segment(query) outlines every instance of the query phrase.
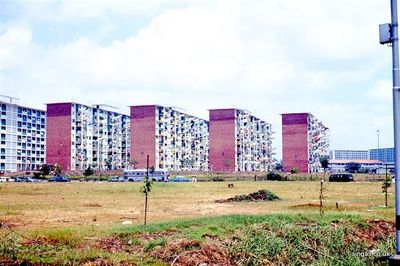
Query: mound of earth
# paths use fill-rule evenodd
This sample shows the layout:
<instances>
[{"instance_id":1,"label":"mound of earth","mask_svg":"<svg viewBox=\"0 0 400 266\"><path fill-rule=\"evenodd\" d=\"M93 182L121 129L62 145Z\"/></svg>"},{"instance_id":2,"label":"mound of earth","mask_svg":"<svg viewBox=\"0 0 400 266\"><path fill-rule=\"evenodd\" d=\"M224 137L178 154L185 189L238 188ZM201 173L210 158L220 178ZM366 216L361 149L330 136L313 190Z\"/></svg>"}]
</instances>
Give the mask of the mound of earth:
<instances>
[{"instance_id":1,"label":"mound of earth","mask_svg":"<svg viewBox=\"0 0 400 266\"><path fill-rule=\"evenodd\" d=\"M251 193L247 195L238 195L234 197L226 199L215 201L218 203L234 202L249 201L273 201L280 200L280 198L276 195L270 191L265 189L266 190L260 190L256 192Z\"/></svg>"}]
</instances>

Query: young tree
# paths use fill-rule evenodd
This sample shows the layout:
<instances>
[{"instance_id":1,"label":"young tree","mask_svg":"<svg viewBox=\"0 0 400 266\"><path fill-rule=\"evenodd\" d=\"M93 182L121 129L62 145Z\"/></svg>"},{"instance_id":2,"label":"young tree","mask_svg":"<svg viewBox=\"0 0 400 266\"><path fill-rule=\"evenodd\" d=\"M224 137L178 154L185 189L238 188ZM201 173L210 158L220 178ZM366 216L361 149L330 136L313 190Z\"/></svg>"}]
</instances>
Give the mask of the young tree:
<instances>
[{"instance_id":1,"label":"young tree","mask_svg":"<svg viewBox=\"0 0 400 266\"><path fill-rule=\"evenodd\" d=\"M150 173L154 173L154 167L149 168L149 155L147 155L147 168L144 184L140 189L141 193L145 195L145 205L144 222L144 226L148 225L147 224L147 218L148 200L148 195L151 191L153 183L151 179L150 181L149 175Z\"/></svg>"},{"instance_id":2,"label":"young tree","mask_svg":"<svg viewBox=\"0 0 400 266\"><path fill-rule=\"evenodd\" d=\"M325 156L321 156L320 158L320 162L321 166L324 170L325 173L325 171L328 167L329 163L329 156L323 155Z\"/></svg>"},{"instance_id":3,"label":"young tree","mask_svg":"<svg viewBox=\"0 0 400 266\"><path fill-rule=\"evenodd\" d=\"M324 185L324 179L321 179L320 182L320 188L319 192L320 192L319 198L320 202L320 215L322 216L324 214L323 205L323 201L325 198L324 192L326 191L326 187Z\"/></svg>"},{"instance_id":4,"label":"young tree","mask_svg":"<svg viewBox=\"0 0 400 266\"><path fill-rule=\"evenodd\" d=\"M390 176L388 179L387 170L387 164L386 166L386 174L385 179L382 185L382 192L385 193L385 207L389 206L388 205L388 191L391 186L392 182Z\"/></svg>"},{"instance_id":5,"label":"young tree","mask_svg":"<svg viewBox=\"0 0 400 266\"><path fill-rule=\"evenodd\" d=\"M39 170L42 176L45 176L50 174L51 170L51 166L47 164L43 164L40 169L41 170Z\"/></svg>"},{"instance_id":6,"label":"young tree","mask_svg":"<svg viewBox=\"0 0 400 266\"><path fill-rule=\"evenodd\" d=\"M88 166L87 170L86 168L83 174L86 178L87 177L93 175L94 173L93 168L92 170L91 166Z\"/></svg>"},{"instance_id":7,"label":"young tree","mask_svg":"<svg viewBox=\"0 0 400 266\"><path fill-rule=\"evenodd\" d=\"M294 174L299 172L299 169L296 167L294 167L290 170L291 174Z\"/></svg>"},{"instance_id":8,"label":"young tree","mask_svg":"<svg viewBox=\"0 0 400 266\"><path fill-rule=\"evenodd\" d=\"M54 172L55 170L55 175L58 176L60 176L62 173L62 168L60 164L56 163L55 165L55 169Z\"/></svg>"},{"instance_id":9,"label":"young tree","mask_svg":"<svg viewBox=\"0 0 400 266\"><path fill-rule=\"evenodd\" d=\"M328 169L329 161L329 156L323 155L325 156L321 156L320 158L320 162L321 166L323 169L324 170L323 174L323 178L325 181L325 175L327 167Z\"/></svg>"}]
</instances>

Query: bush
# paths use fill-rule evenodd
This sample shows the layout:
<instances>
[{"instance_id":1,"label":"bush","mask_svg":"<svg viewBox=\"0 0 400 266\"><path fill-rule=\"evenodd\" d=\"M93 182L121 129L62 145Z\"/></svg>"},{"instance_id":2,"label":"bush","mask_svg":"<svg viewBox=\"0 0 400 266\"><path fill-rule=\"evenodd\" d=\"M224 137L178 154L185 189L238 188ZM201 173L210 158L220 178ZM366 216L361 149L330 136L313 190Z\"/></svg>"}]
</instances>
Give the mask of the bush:
<instances>
[{"instance_id":1,"label":"bush","mask_svg":"<svg viewBox=\"0 0 400 266\"><path fill-rule=\"evenodd\" d=\"M33 174L34 178L38 179L41 178L41 172L34 172Z\"/></svg>"},{"instance_id":2,"label":"bush","mask_svg":"<svg viewBox=\"0 0 400 266\"><path fill-rule=\"evenodd\" d=\"M87 177L88 176L90 176L94 174L94 172L91 167L90 165L87 169L86 168L83 174L83 175Z\"/></svg>"},{"instance_id":3,"label":"bush","mask_svg":"<svg viewBox=\"0 0 400 266\"><path fill-rule=\"evenodd\" d=\"M294 174L299 173L299 169L296 167L294 167L290 170L291 174Z\"/></svg>"},{"instance_id":4,"label":"bush","mask_svg":"<svg viewBox=\"0 0 400 266\"><path fill-rule=\"evenodd\" d=\"M211 181L216 182L221 182L225 180L219 177L213 177L212 176Z\"/></svg>"},{"instance_id":5,"label":"bush","mask_svg":"<svg viewBox=\"0 0 400 266\"><path fill-rule=\"evenodd\" d=\"M266 179L269 180L278 181L282 181L283 179L283 178L280 174L272 172L271 172L267 174Z\"/></svg>"},{"instance_id":6,"label":"bush","mask_svg":"<svg viewBox=\"0 0 400 266\"><path fill-rule=\"evenodd\" d=\"M43 164L40 169L40 173L44 176L49 175L51 171L51 166L47 164Z\"/></svg>"}]
</instances>

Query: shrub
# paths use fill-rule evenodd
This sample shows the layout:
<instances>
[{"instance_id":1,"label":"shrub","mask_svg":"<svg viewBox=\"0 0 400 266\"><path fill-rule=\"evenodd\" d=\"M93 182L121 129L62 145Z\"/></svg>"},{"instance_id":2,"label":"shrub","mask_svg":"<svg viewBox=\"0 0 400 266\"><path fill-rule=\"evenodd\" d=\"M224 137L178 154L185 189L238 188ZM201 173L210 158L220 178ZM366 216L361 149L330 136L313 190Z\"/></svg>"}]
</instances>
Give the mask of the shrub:
<instances>
[{"instance_id":1,"label":"shrub","mask_svg":"<svg viewBox=\"0 0 400 266\"><path fill-rule=\"evenodd\" d=\"M90 176L94 174L94 172L91 167L90 165L87 169L86 168L83 174L83 175L87 177L88 176Z\"/></svg>"},{"instance_id":2,"label":"shrub","mask_svg":"<svg viewBox=\"0 0 400 266\"><path fill-rule=\"evenodd\" d=\"M41 172L34 172L33 174L34 178L38 179L41 178Z\"/></svg>"},{"instance_id":3,"label":"shrub","mask_svg":"<svg viewBox=\"0 0 400 266\"><path fill-rule=\"evenodd\" d=\"M283 178L280 174L272 172L269 172L266 177L267 180L280 181L284 180L283 179Z\"/></svg>"},{"instance_id":4,"label":"shrub","mask_svg":"<svg viewBox=\"0 0 400 266\"><path fill-rule=\"evenodd\" d=\"M290 170L291 174L294 174L299 173L299 169L296 167L294 167Z\"/></svg>"}]
</instances>

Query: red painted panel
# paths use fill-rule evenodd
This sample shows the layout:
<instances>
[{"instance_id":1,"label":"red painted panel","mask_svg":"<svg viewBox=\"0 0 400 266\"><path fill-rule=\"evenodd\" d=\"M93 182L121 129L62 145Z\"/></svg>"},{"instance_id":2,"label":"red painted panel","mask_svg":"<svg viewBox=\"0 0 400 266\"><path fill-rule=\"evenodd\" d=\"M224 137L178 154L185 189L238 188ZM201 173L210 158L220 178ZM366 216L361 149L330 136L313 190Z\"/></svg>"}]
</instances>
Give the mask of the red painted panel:
<instances>
[{"instance_id":1,"label":"red painted panel","mask_svg":"<svg viewBox=\"0 0 400 266\"><path fill-rule=\"evenodd\" d=\"M138 168L146 168L147 155L149 155L149 162L150 166L157 168L155 159L156 147L156 137L155 133L156 129L156 105L149 105L147 106L130 106L130 113L131 141L130 152L131 156L131 160L135 160L139 163L135 166Z\"/></svg>"},{"instance_id":2,"label":"red painted panel","mask_svg":"<svg viewBox=\"0 0 400 266\"><path fill-rule=\"evenodd\" d=\"M307 123L308 113L302 113L300 114L282 114L282 150L284 171L289 171L294 167L298 168L300 172L304 173L308 173L308 134Z\"/></svg>"},{"instance_id":3,"label":"red painted panel","mask_svg":"<svg viewBox=\"0 0 400 266\"><path fill-rule=\"evenodd\" d=\"M71 167L71 103L57 103L55 104L47 104L46 123L46 136L47 134L46 143L46 160L48 164L53 164L57 163L61 165L63 171L69 171Z\"/></svg>"},{"instance_id":4,"label":"red painted panel","mask_svg":"<svg viewBox=\"0 0 400 266\"><path fill-rule=\"evenodd\" d=\"M209 160L209 166L211 171L220 171L233 172L237 170L236 161L236 154L235 147L236 143L235 124L235 109L218 109L214 110L209 110L209 145L210 149Z\"/></svg>"}]
</instances>

